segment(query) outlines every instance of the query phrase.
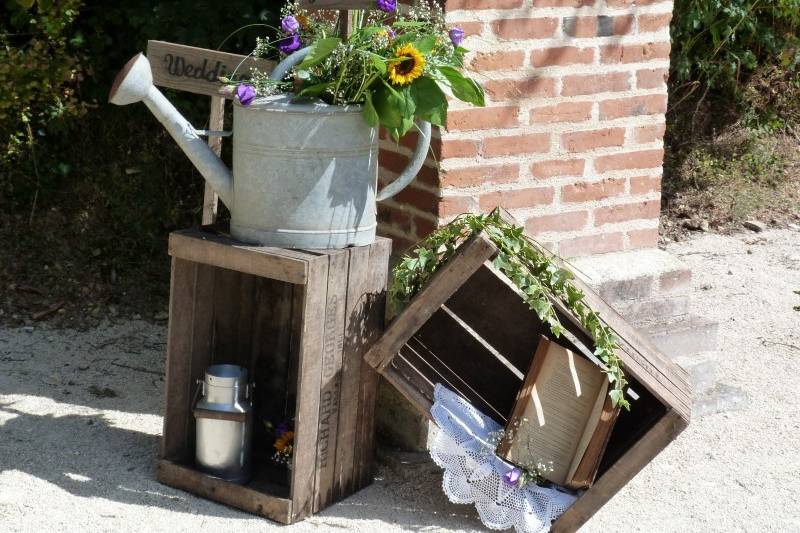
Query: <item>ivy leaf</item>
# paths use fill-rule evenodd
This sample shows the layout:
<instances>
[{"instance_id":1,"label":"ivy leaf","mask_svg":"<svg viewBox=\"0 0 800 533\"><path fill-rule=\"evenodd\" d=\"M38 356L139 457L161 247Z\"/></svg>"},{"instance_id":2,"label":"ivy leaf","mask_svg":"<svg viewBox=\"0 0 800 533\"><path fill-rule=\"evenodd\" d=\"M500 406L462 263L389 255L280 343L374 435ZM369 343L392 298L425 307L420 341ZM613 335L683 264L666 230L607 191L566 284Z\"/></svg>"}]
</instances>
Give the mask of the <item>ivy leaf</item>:
<instances>
[{"instance_id":1,"label":"ivy leaf","mask_svg":"<svg viewBox=\"0 0 800 533\"><path fill-rule=\"evenodd\" d=\"M609 393L613 405L616 406L620 404L620 400L622 400L623 394L622 390L612 389Z\"/></svg>"}]
</instances>

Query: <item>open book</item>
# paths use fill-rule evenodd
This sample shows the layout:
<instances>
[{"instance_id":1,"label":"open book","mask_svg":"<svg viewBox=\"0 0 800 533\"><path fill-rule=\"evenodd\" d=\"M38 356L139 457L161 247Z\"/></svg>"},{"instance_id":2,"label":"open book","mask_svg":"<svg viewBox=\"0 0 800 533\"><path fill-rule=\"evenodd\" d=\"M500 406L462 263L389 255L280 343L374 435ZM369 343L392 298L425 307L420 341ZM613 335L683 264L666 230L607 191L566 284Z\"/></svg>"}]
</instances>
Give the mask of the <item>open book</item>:
<instances>
[{"instance_id":1,"label":"open book","mask_svg":"<svg viewBox=\"0 0 800 533\"><path fill-rule=\"evenodd\" d=\"M597 365L546 338L542 337L507 424L504 436L497 448L497 454L505 460L527 469L543 466L539 471L546 479L556 484L574 489L588 487L592 483L618 414L607 393L609 384L606 376Z\"/></svg>"}]
</instances>

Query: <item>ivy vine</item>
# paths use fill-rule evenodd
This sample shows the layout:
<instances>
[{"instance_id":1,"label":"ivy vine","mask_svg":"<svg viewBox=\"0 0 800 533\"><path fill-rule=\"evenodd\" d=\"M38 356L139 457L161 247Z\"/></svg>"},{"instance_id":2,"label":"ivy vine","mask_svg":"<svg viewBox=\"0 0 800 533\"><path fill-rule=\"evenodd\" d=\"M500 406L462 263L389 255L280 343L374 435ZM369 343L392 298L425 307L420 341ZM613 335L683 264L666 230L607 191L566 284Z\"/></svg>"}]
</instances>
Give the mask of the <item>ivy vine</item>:
<instances>
[{"instance_id":1,"label":"ivy vine","mask_svg":"<svg viewBox=\"0 0 800 533\"><path fill-rule=\"evenodd\" d=\"M424 286L435 272L454 255L459 245L472 236L483 231L499 250L493 262L495 267L506 275L522 293L525 302L550 329L555 338L559 338L565 330L558 317L549 297L557 298L579 321L594 340L595 354L605 365L603 369L612 385L609 395L614 405L629 409L629 404L622 393L627 382L624 374L622 362L616 354L619 347L618 340L611 329L602 322L598 314L587 305L584 292L571 283L574 276L571 272L556 265L552 260L555 256L539 243L524 234L523 228L512 224L502 218L499 209L487 214L462 214L446 225L434 231L422 241L394 267L390 296L395 309L401 309Z\"/></svg>"}]
</instances>

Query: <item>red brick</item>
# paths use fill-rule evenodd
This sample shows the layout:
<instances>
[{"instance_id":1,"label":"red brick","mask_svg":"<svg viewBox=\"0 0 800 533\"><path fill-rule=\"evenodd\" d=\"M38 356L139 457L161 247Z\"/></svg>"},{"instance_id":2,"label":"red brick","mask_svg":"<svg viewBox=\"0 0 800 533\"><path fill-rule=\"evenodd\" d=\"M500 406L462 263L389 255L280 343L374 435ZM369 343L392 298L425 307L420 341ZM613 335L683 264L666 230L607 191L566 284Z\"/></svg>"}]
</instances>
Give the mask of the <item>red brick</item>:
<instances>
[{"instance_id":1,"label":"red brick","mask_svg":"<svg viewBox=\"0 0 800 533\"><path fill-rule=\"evenodd\" d=\"M561 95L566 96L585 95L606 92L616 92L625 91L630 89L630 74L626 72L616 72L599 75L595 74L587 75L572 75L563 77L562 82Z\"/></svg>"},{"instance_id":2,"label":"red brick","mask_svg":"<svg viewBox=\"0 0 800 533\"><path fill-rule=\"evenodd\" d=\"M666 13L654 14L643 14L638 16L638 32L641 33L658 31L669 27L672 16L671 12Z\"/></svg>"},{"instance_id":3,"label":"red brick","mask_svg":"<svg viewBox=\"0 0 800 533\"><path fill-rule=\"evenodd\" d=\"M483 155L486 157L493 157L505 155L516 154L542 153L550 151L550 135L547 133L534 133L534 134L494 137L487 137L484 141L484 146Z\"/></svg>"},{"instance_id":4,"label":"red brick","mask_svg":"<svg viewBox=\"0 0 800 533\"><path fill-rule=\"evenodd\" d=\"M637 202L603 207L595 210L594 219L595 226L599 227L608 224L643 219L653 219L658 218L660 211L660 200L649 200L644 202Z\"/></svg>"},{"instance_id":5,"label":"red brick","mask_svg":"<svg viewBox=\"0 0 800 533\"><path fill-rule=\"evenodd\" d=\"M525 52L519 50L504 52L485 52L477 53L470 64L471 68L480 71L486 71L503 70L519 68L524 64Z\"/></svg>"},{"instance_id":6,"label":"red brick","mask_svg":"<svg viewBox=\"0 0 800 533\"><path fill-rule=\"evenodd\" d=\"M416 215L413 219L414 222L415 234L418 239L421 239L425 237L437 228L437 223L427 218L424 218Z\"/></svg>"},{"instance_id":7,"label":"red brick","mask_svg":"<svg viewBox=\"0 0 800 533\"><path fill-rule=\"evenodd\" d=\"M396 203L409 205L426 212L436 212L439 202L439 197L435 194L425 190L417 189L412 185L400 191L393 199Z\"/></svg>"},{"instance_id":8,"label":"red brick","mask_svg":"<svg viewBox=\"0 0 800 533\"><path fill-rule=\"evenodd\" d=\"M536 67L559 66L578 64L592 64L595 50L592 48L583 48L568 46L566 47L560 47L534 50L531 55L531 63Z\"/></svg>"},{"instance_id":9,"label":"red brick","mask_svg":"<svg viewBox=\"0 0 800 533\"><path fill-rule=\"evenodd\" d=\"M528 219L525 224L526 231L531 234L537 234L549 232L556 232L573 231L581 229L586 226L588 219L588 211L582 211L566 212L549 215L536 216Z\"/></svg>"},{"instance_id":10,"label":"red brick","mask_svg":"<svg viewBox=\"0 0 800 533\"><path fill-rule=\"evenodd\" d=\"M492 30L496 36L502 39L539 39L552 37L555 33L559 19L555 18L516 18L512 19L504 19L496 20L491 23Z\"/></svg>"},{"instance_id":11,"label":"red brick","mask_svg":"<svg viewBox=\"0 0 800 533\"><path fill-rule=\"evenodd\" d=\"M535 207L534 206L551 204L554 198L554 189L551 187L537 187L522 189L490 192L482 195L479 200L480 206L482 210L487 211L499 206L510 209Z\"/></svg>"},{"instance_id":12,"label":"red brick","mask_svg":"<svg viewBox=\"0 0 800 533\"><path fill-rule=\"evenodd\" d=\"M565 203L594 201L598 201L623 194L625 191L625 178L619 178L615 179L608 179L596 182L585 182L562 186L561 201Z\"/></svg>"},{"instance_id":13,"label":"red brick","mask_svg":"<svg viewBox=\"0 0 800 533\"><path fill-rule=\"evenodd\" d=\"M584 16L582 17L565 17L562 24L564 34L570 37L596 37L598 30L598 18L595 16Z\"/></svg>"},{"instance_id":14,"label":"red brick","mask_svg":"<svg viewBox=\"0 0 800 533\"><path fill-rule=\"evenodd\" d=\"M633 21L634 19L632 15L627 15L623 16L614 17L613 24L613 35L625 35L631 33L633 28Z\"/></svg>"},{"instance_id":15,"label":"red brick","mask_svg":"<svg viewBox=\"0 0 800 533\"><path fill-rule=\"evenodd\" d=\"M473 196L445 196L440 201L438 215L444 218L468 212L472 212L476 206Z\"/></svg>"},{"instance_id":16,"label":"red brick","mask_svg":"<svg viewBox=\"0 0 800 533\"><path fill-rule=\"evenodd\" d=\"M608 128L606 129L566 133L561 136L561 146L569 152L582 152L602 147L623 146L625 139L625 128Z\"/></svg>"},{"instance_id":17,"label":"red brick","mask_svg":"<svg viewBox=\"0 0 800 533\"><path fill-rule=\"evenodd\" d=\"M518 116L519 108L514 106L498 107L476 108L449 111L447 115L447 129L454 131L473 130L499 128L510 128L518 125L519 121Z\"/></svg>"},{"instance_id":18,"label":"red brick","mask_svg":"<svg viewBox=\"0 0 800 533\"><path fill-rule=\"evenodd\" d=\"M494 100L514 100L527 98L544 97L551 97L555 95L555 80L551 78L532 77L532 78L520 80L490 80L484 84L485 92Z\"/></svg>"},{"instance_id":19,"label":"red brick","mask_svg":"<svg viewBox=\"0 0 800 533\"><path fill-rule=\"evenodd\" d=\"M601 101L599 105L599 114L600 120L605 120L633 116L659 114L665 113L667 108L667 96L663 94L658 94L606 100Z\"/></svg>"},{"instance_id":20,"label":"red brick","mask_svg":"<svg viewBox=\"0 0 800 533\"><path fill-rule=\"evenodd\" d=\"M445 11L464 10L499 9L512 9L522 7L522 0L447 0L445 7Z\"/></svg>"},{"instance_id":21,"label":"red brick","mask_svg":"<svg viewBox=\"0 0 800 533\"><path fill-rule=\"evenodd\" d=\"M649 150L609 155L596 157L594 161L594 167L597 172L601 173L614 170L618 170L662 167L664 150L662 149Z\"/></svg>"},{"instance_id":22,"label":"red brick","mask_svg":"<svg viewBox=\"0 0 800 533\"><path fill-rule=\"evenodd\" d=\"M656 175L652 176L638 176L630 178L630 191L631 195L640 195L655 192L660 192L661 188L661 182L662 178L661 175Z\"/></svg>"},{"instance_id":23,"label":"red brick","mask_svg":"<svg viewBox=\"0 0 800 533\"><path fill-rule=\"evenodd\" d=\"M380 167L397 174L401 173L407 166L409 162L409 158L405 155L382 148L379 152L379 163ZM423 165L417 175L416 180L423 183L436 187L439 185L439 178L437 170L427 165Z\"/></svg>"},{"instance_id":24,"label":"red brick","mask_svg":"<svg viewBox=\"0 0 800 533\"><path fill-rule=\"evenodd\" d=\"M649 248L657 247L659 233L657 228L651 228L653 229L632 230L628 232L629 244L628 248L630 249Z\"/></svg>"},{"instance_id":25,"label":"red brick","mask_svg":"<svg viewBox=\"0 0 800 533\"><path fill-rule=\"evenodd\" d=\"M607 0L606 4L609 7L619 7L642 6L651 5L661 3L669 0Z\"/></svg>"},{"instance_id":26,"label":"red brick","mask_svg":"<svg viewBox=\"0 0 800 533\"><path fill-rule=\"evenodd\" d=\"M635 141L640 144L654 142L662 140L665 132L665 123L654 125L637 127L634 132Z\"/></svg>"},{"instance_id":27,"label":"red brick","mask_svg":"<svg viewBox=\"0 0 800 533\"><path fill-rule=\"evenodd\" d=\"M597 0L533 0L533 7L580 7L591 6L595 4Z\"/></svg>"},{"instance_id":28,"label":"red brick","mask_svg":"<svg viewBox=\"0 0 800 533\"><path fill-rule=\"evenodd\" d=\"M479 21L471 21L469 22L459 22L458 27L462 29L465 33L466 38L467 37L476 35L480 35L483 31L484 23Z\"/></svg>"},{"instance_id":29,"label":"red brick","mask_svg":"<svg viewBox=\"0 0 800 533\"><path fill-rule=\"evenodd\" d=\"M537 123L579 122L591 119L592 102L565 102L553 105L540 107L531 109L530 114L530 123Z\"/></svg>"},{"instance_id":30,"label":"red brick","mask_svg":"<svg viewBox=\"0 0 800 533\"><path fill-rule=\"evenodd\" d=\"M668 75L668 69L645 69L637 71L637 88L642 89L651 89L663 87L667 83Z\"/></svg>"},{"instance_id":31,"label":"red brick","mask_svg":"<svg viewBox=\"0 0 800 533\"><path fill-rule=\"evenodd\" d=\"M585 160L581 159L572 159L568 160L552 160L536 162L531 165L531 171L534 177L539 178L548 178L558 176L582 176L584 171L585 164Z\"/></svg>"},{"instance_id":32,"label":"red brick","mask_svg":"<svg viewBox=\"0 0 800 533\"><path fill-rule=\"evenodd\" d=\"M445 171L442 172L442 185L448 187L469 187L492 183L506 183L516 181L519 176L519 166L516 164L505 164L501 165L497 165L475 166Z\"/></svg>"},{"instance_id":33,"label":"red brick","mask_svg":"<svg viewBox=\"0 0 800 533\"><path fill-rule=\"evenodd\" d=\"M601 62L606 64L611 63L626 63L643 62L658 59L668 59L670 52L670 42L656 42L652 43L625 45L611 45L601 47Z\"/></svg>"},{"instance_id":34,"label":"red brick","mask_svg":"<svg viewBox=\"0 0 800 533\"><path fill-rule=\"evenodd\" d=\"M411 217L409 213L400 208L386 205L385 203L378 203L378 219L382 222L403 228L410 228L411 221Z\"/></svg>"},{"instance_id":35,"label":"red brick","mask_svg":"<svg viewBox=\"0 0 800 533\"><path fill-rule=\"evenodd\" d=\"M479 154L480 144L479 140L444 139L446 140L436 139L432 139L431 146L435 156L439 160L448 158L471 157L475 157Z\"/></svg>"},{"instance_id":36,"label":"red brick","mask_svg":"<svg viewBox=\"0 0 800 533\"><path fill-rule=\"evenodd\" d=\"M559 242L559 254L565 257L571 257L613 252L622 250L624 246L623 237L623 233L617 232L618 233L603 234L579 237Z\"/></svg>"}]
</instances>

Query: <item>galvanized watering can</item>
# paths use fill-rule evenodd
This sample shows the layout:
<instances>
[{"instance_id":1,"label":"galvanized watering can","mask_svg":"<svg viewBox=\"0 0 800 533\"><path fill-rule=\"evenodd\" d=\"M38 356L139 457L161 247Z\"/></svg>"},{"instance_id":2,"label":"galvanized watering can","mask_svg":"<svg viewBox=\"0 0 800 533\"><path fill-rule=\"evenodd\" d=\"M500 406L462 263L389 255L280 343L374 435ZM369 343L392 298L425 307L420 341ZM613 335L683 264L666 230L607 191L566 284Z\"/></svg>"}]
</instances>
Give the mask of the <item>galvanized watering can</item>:
<instances>
[{"instance_id":1,"label":"galvanized watering can","mask_svg":"<svg viewBox=\"0 0 800 533\"><path fill-rule=\"evenodd\" d=\"M199 468L210 475L235 483L247 483L251 474L251 439L253 414L251 385L247 381L247 369L229 364L212 365L206 370L204 379L198 381L200 396L193 410L196 421L196 462Z\"/></svg>"},{"instance_id":2,"label":"galvanized watering can","mask_svg":"<svg viewBox=\"0 0 800 533\"><path fill-rule=\"evenodd\" d=\"M122 106L142 100L172 136L231 212L231 235L240 240L261 245L292 248L338 248L371 244L374 240L376 228L376 202L395 195L412 181L423 164L430 142L430 123L420 122L417 146L408 167L377 195L378 131L363 120L360 106L334 106L321 103L293 103L287 95L257 98L248 107L234 101L233 132L233 174L211 150L195 128L184 118L153 84L150 65L145 55L139 54L128 62L115 79L109 97L111 103ZM272 79L279 80L308 53L305 49L294 53L281 62L271 74Z\"/></svg>"}]
</instances>

